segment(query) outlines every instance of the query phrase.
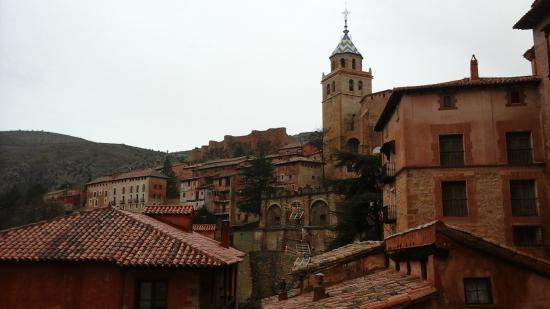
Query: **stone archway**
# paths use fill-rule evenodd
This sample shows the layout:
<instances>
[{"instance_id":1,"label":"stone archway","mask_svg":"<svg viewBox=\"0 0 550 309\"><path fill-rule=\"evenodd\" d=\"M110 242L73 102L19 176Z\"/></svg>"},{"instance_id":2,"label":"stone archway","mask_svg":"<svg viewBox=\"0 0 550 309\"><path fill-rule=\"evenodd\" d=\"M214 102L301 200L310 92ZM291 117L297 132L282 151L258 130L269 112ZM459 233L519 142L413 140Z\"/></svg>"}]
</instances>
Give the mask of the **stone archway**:
<instances>
[{"instance_id":1,"label":"stone archway","mask_svg":"<svg viewBox=\"0 0 550 309\"><path fill-rule=\"evenodd\" d=\"M268 209L266 215L266 227L271 228L277 228L282 226L282 210L280 206L276 204L272 204Z\"/></svg>"},{"instance_id":2,"label":"stone archway","mask_svg":"<svg viewBox=\"0 0 550 309\"><path fill-rule=\"evenodd\" d=\"M330 226L329 207L326 202L321 200L317 200L311 205L310 210L310 218L309 222L310 226Z\"/></svg>"}]
</instances>

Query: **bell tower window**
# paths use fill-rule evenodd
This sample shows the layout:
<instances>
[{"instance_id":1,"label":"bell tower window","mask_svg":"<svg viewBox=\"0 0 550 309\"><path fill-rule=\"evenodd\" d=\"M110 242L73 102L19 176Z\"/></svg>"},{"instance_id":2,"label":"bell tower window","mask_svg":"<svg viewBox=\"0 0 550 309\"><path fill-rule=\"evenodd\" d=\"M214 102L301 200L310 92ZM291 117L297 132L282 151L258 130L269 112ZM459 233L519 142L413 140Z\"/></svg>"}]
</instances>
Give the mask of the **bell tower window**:
<instances>
[{"instance_id":1,"label":"bell tower window","mask_svg":"<svg viewBox=\"0 0 550 309\"><path fill-rule=\"evenodd\" d=\"M356 59L352 59L352 69L356 69Z\"/></svg>"},{"instance_id":2,"label":"bell tower window","mask_svg":"<svg viewBox=\"0 0 550 309\"><path fill-rule=\"evenodd\" d=\"M345 68L346 66L346 61L343 57L341 60L340 58L340 64L342 68Z\"/></svg>"},{"instance_id":3,"label":"bell tower window","mask_svg":"<svg viewBox=\"0 0 550 309\"><path fill-rule=\"evenodd\" d=\"M330 94L330 84L327 84L326 89L327 95Z\"/></svg>"},{"instance_id":4,"label":"bell tower window","mask_svg":"<svg viewBox=\"0 0 550 309\"><path fill-rule=\"evenodd\" d=\"M334 59L331 63L331 70L335 70L336 66Z\"/></svg>"},{"instance_id":5,"label":"bell tower window","mask_svg":"<svg viewBox=\"0 0 550 309\"><path fill-rule=\"evenodd\" d=\"M363 86L363 82L362 81L358 81L358 90L362 90Z\"/></svg>"},{"instance_id":6,"label":"bell tower window","mask_svg":"<svg viewBox=\"0 0 550 309\"><path fill-rule=\"evenodd\" d=\"M333 92L337 91L335 89L335 81L332 81L332 92Z\"/></svg>"},{"instance_id":7,"label":"bell tower window","mask_svg":"<svg viewBox=\"0 0 550 309\"><path fill-rule=\"evenodd\" d=\"M349 91L354 91L354 82L351 78L349 81Z\"/></svg>"}]
</instances>

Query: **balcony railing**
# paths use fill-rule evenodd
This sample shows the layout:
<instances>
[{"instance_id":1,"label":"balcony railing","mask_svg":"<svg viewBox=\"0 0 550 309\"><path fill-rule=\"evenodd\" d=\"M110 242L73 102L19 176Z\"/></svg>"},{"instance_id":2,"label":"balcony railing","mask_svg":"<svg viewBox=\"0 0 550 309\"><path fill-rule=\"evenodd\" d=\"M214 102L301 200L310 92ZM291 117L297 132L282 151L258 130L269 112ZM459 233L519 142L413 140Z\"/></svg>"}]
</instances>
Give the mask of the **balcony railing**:
<instances>
[{"instance_id":1,"label":"balcony railing","mask_svg":"<svg viewBox=\"0 0 550 309\"><path fill-rule=\"evenodd\" d=\"M537 199L535 198L524 198L522 199L512 199L511 201L512 211L512 215L515 216L536 216L538 215L537 210Z\"/></svg>"},{"instance_id":2,"label":"balcony railing","mask_svg":"<svg viewBox=\"0 0 550 309\"><path fill-rule=\"evenodd\" d=\"M440 162L441 166L450 167L455 167L464 166L464 151L448 151L446 152L441 152L440 155Z\"/></svg>"},{"instance_id":3,"label":"balcony railing","mask_svg":"<svg viewBox=\"0 0 550 309\"><path fill-rule=\"evenodd\" d=\"M383 209L383 222L386 223L395 223L397 219L396 206L395 204L389 204L391 205L384 206Z\"/></svg>"},{"instance_id":4,"label":"balcony railing","mask_svg":"<svg viewBox=\"0 0 550 309\"><path fill-rule=\"evenodd\" d=\"M531 164L533 163L532 153L532 149L531 148L527 148L525 149L509 149L507 150L508 162L510 164L516 165Z\"/></svg>"},{"instance_id":5,"label":"balcony railing","mask_svg":"<svg viewBox=\"0 0 550 309\"><path fill-rule=\"evenodd\" d=\"M396 171L395 162L389 162L385 164L384 163L382 170L382 181L387 183L388 182L393 182L395 179Z\"/></svg>"}]
</instances>

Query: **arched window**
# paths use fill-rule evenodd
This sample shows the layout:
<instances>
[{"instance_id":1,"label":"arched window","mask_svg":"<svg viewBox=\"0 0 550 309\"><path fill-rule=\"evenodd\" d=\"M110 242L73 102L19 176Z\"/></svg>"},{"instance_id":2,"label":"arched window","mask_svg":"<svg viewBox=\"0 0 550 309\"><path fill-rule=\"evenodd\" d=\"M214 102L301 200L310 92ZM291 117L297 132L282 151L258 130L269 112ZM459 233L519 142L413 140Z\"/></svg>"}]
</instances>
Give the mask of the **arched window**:
<instances>
[{"instance_id":1,"label":"arched window","mask_svg":"<svg viewBox=\"0 0 550 309\"><path fill-rule=\"evenodd\" d=\"M355 138L352 138L348 140L345 147L347 152L358 153L359 148L359 144L360 144L359 140Z\"/></svg>"},{"instance_id":2,"label":"arched window","mask_svg":"<svg viewBox=\"0 0 550 309\"><path fill-rule=\"evenodd\" d=\"M335 70L336 65L334 59L331 63L331 70Z\"/></svg>"},{"instance_id":3,"label":"arched window","mask_svg":"<svg viewBox=\"0 0 550 309\"><path fill-rule=\"evenodd\" d=\"M281 208L277 205L271 205L268 210L267 212L266 221L266 227L270 228L281 227L281 219L282 215Z\"/></svg>"},{"instance_id":4,"label":"arched window","mask_svg":"<svg viewBox=\"0 0 550 309\"><path fill-rule=\"evenodd\" d=\"M335 81L332 81L332 92L333 92L337 91L335 89Z\"/></svg>"},{"instance_id":5,"label":"arched window","mask_svg":"<svg viewBox=\"0 0 550 309\"><path fill-rule=\"evenodd\" d=\"M329 93L330 95L330 84L327 84L326 89L327 96Z\"/></svg>"},{"instance_id":6,"label":"arched window","mask_svg":"<svg viewBox=\"0 0 550 309\"><path fill-rule=\"evenodd\" d=\"M363 86L363 82L362 81L358 81L358 90L362 90Z\"/></svg>"},{"instance_id":7,"label":"arched window","mask_svg":"<svg viewBox=\"0 0 550 309\"><path fill-rule=\"evenodd\" d=\"M345 68L346 66L346 60L343 58L340 59L340 64L342 68Z\"/></svg>"},{"instance_id":8,"label":"arched window","mask_svg":"<svg viewBox=\"0 0 550 309\"><path fill-rule=\"evenodd\" d=\"M311 205L310 216L310 225L313 226L327 226L330 224L329 215L329 208L327 204L323 201L316 201Z\"/></svg>"},{"instance_id":9,"label":"arched window","mask_svg":"<svg viewBox=\"0 0 550 309\"><path fill-rule=\"evenodd\" d=\"M349 91L354 91L354 82L351 78L349 81Z\"/></svg>"},{"instance_id":10,"label":"arched window","mask_svg":"<svg viewBox=\"0 0 550 309\"><path fill-rule=\"evenodd\" d=\"M356 59L352 59L352 69L355 69L356 67Z\"/></svg>"}]
</instances>

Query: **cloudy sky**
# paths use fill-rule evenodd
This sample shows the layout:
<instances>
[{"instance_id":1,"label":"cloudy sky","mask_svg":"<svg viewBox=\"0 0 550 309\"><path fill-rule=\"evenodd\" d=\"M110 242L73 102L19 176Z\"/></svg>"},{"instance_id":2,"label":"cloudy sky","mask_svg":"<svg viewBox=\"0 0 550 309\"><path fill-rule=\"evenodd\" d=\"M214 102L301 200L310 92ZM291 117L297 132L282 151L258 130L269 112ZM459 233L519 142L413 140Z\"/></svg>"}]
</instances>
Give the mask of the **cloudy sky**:
<instances>
[{"instance_id":1,"label":"cloudy sky","mask_svg":"<svg viewBox=\"0 0 550 309\"><path fill-rule=\"evenodd\" d=\"M210 139L221 140L225 134L244 135L254 129L261 130L273 127L286 127L291 134L321 128L321 73L329 71L329 56L342 36L344 0L248 0L93 0L0 0L0 130L44 130L72 135L99 142L113 142L160 150L183 150L206 144ZM532 43L531 33L512 29L513 24L528 10L533 0L348 0L350 33L353 41L362 54L367 68L371 66L375 78L373 84L374 91L400 86L439 82L466 77L471 53L479 58L481 76L530 75L529 64L521 55Z\"/></svg>"}]
</instances>

